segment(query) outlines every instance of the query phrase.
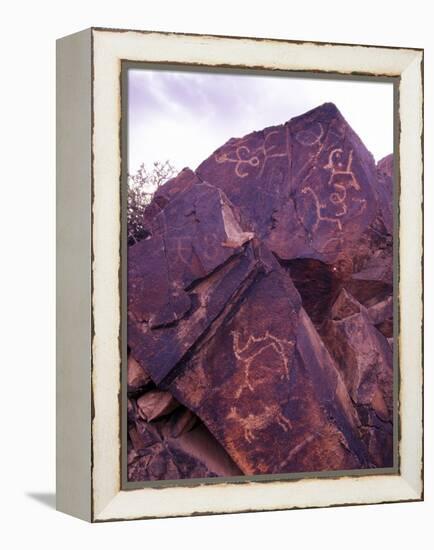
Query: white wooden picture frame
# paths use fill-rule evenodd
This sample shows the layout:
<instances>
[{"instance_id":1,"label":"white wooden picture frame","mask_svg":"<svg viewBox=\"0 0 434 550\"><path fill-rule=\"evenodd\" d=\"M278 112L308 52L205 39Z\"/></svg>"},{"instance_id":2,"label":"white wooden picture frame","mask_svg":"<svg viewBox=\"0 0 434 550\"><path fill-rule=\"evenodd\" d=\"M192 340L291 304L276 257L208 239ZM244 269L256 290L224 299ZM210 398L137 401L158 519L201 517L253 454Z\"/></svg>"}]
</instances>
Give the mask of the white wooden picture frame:
<instances>
[{"instance_id":1,"label":"white wooden picture frame","mask_svg":"<svg viewBox=\"0 0 434 550\"><path fill-rule=\"evenodd\" d=\"M92 28L58 40L57 48L57 506L59 510L91 522L297 508L421 500L423 496L423 385L422 330L423 317L422 270L423 242L423 50L415 49L164 33ZM251 479L243 482L172 484L163 487L123 488L121 470L121 272L121 67L125 61L212 67L254 68L263 70L340 75L386 76L396 79L398 125L397 143L399 194L397 208L399 223L398 299L399 303L399 395L398 471L393 474L282 479L261 483Z\"/></svg>"}]
</instances>

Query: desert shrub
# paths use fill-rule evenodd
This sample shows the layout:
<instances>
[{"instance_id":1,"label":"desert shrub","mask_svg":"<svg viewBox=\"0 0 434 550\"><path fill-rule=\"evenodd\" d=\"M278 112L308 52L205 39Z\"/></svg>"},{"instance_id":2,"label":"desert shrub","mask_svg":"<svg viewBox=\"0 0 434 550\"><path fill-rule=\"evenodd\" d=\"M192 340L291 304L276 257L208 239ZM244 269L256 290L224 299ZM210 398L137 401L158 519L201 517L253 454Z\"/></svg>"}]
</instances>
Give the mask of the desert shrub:
<instances>
[{"instance_id":1,"label":"desert shrub","mask_svg":"<svg viewBox=\"0 0 434 550\"><path fill-rule=\"evenodd\" d=\"M150 203L157 189L176 174L176 170L169 160L163 162L157 161L153 163L152 169L147 169L143 163L134 175L128 175L127 226L128 224L128 244L131 245L147 237L148 233L144 225L144 213L146 208Z\"/></svg>"}]
</instances>

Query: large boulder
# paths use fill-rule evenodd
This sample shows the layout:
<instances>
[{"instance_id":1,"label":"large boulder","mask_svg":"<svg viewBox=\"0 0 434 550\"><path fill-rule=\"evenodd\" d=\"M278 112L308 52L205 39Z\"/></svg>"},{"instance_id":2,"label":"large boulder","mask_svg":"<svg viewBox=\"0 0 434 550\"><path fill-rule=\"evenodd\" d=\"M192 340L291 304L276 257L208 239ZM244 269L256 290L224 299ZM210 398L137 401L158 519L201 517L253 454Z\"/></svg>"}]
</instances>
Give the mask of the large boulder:
<instances>
[{"instance_id":1,"label":"large boulder","mask_svg":"<svg viewBox=\"0 0 434 550\"><path fill-rule=\"evenodd\" d=\"M196 173L202 181L208 181L220 187L251 223L251 228L283 261L298 258L312 258L332 263L344 255L357 255L356 243L375 218L378 210L377 175L374 159L334 105L327 103L280 126L271 127L248 135L240 139L231 139L198 167Z\"/></svg>"},{"instance_id":2,"label":"large boulder","mask_svg":"<svg viewBox=\"0 0 434 550\"><path fill-rule=\"evenodd\" d=\"M128 248L128 387L130 402L129 431L129 479L135 480L360 469L393 466L393 207L393 159L390 155L376 165L372 156L333 104L328 103L283 124L228 141L193 171L187 168L158 189L144 216L148 237Z\"/></svg>"}]
</instances>

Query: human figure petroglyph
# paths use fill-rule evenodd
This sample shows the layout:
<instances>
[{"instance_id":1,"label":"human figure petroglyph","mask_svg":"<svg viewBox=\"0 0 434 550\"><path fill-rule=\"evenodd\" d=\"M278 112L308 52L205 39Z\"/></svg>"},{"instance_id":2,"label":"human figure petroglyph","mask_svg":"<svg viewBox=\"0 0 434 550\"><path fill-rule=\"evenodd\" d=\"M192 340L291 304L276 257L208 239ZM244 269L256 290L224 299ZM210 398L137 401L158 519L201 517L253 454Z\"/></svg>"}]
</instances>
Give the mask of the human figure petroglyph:
<instances>
[{"instance_id":1,"label":"human figure petroglyph","mask_svg":"<svg viewBox=\"0 0 434 550\"><path fill-rule=\"evenodd\" d=\"M255 438L254 432L266 428L275 421L285 432L293 428L290 420L284 416L278 404L272 404L264 407L263 411L259 414L254 414L250 413L246 416L242 416L236 407L231 407L230 411L227 417L228 420L234 420L242 427L244 439L250 444Z\"/></svg>"},{"instance_id":2,"label":"human figure petroglyph","mask_svg":"<svg viewBox=\"0 0 434 550\"><path fill-rule=\"evenodd\" d=\"M351 187L360 192L360 186L356 178L352 169L353 157L353 150L350 150L346 164L342 161L343 151L341 148L335 148L330 151L327 164L325 164L323 168L330 171L330 176L327 185L332 186L339 192L346 192L347 187Z\"/></svg>"},{"instance_id":3,"label":"human figure petroglyph","mask_svg":"<svg viewBox=\"0 0 434 550\"><path fill-rule=\"evenodd\" d=\"M352 168L353 158L353 150L349 151L348 157L346 162L343 161L343 150L340 148L335 148L329 151L327 163L322 167L330 172L326 187L332 186L333 190L326 199L334 206L333 216L323 214L323 210L327 209L327 203L320 200L316 192L310 186L305 186L302 190L303 194L309 193L312 197L314 201L316 213L316 219L311 230L315 231L318 227L319 223L323 221L334 223L341 232L342 230L342 223L340 219L348 213L348 189L351 188L358 192L360 191L360 186L355 176ZM366 200L352 197L350 201L360 203L359 215L366 208Z\"/></svg>"},{"instance_id":4,"label":"human figure petroglyph","mask_svg":"<svg viewBox=\"0 0 434 550\"><path fill-rule=\"evenodd\" d=\"M353 154L353 150L350 150L346 164L342 161L343 150L340 148L335 148L330 151L327 164L324 165L324 169L330 170L330 176L326 186L332 186L334 190L329 197L330 202L339 209L334 214L339 217L344 216L348 212L347 197L347 188L352 188L360 192L360 186L352 170Z\"/></svg>"},{"instance_id":5,"label":"human figure petroglyph","mask_svg":"<svg viewBox=\"0 0 434 550\"><path fill-rule=\"evenodd\" d=\"M286 150L282 153L271 153L278 145L268 143L271 136L280 134L279 130L274 130L265 135L262 145L256 148L252 151L249 146L243 143L238 145L235 150L235 158L224 152L220 154L215 154L214 159L218 164L222 164L228 162L235 164L235 172L238 177L243 178L247 177L250 173L245 169L249 166L256 168L260 167L257 177L261 176L265 167L266 161L271 158L288 156L289 147L288 140L289 140L288 133L286 129Z\"/></svg>"},{"instance_id":6,"label":"human figure petroglyph","mask_svg":"<svg viewBox=\"0 0 434 550\"><path fill-rule=\"evenodd\" d=\"M254 387L252 383L250 370L253 362L257 357L267 349L272 348L277 354L282 365L281 379L289 380L289 353L294 344L293 342L282 340L278 338L266 331L264 336L257 337L250 335L243 346L240 342L240 334L232 331L233 343L233 351L235 356L243 365L244 384L241 384L235 395L238 399L242 393L246 389L254 392Z\"/></svg>"}]
</instances>

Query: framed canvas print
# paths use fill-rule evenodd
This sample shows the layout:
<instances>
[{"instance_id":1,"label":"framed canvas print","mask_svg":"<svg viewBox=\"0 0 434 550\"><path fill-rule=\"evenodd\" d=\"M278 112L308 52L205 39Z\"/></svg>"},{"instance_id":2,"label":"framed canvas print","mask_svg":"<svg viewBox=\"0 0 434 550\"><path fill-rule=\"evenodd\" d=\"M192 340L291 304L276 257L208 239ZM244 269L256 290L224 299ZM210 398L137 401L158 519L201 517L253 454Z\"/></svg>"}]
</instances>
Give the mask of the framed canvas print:
<instances>
[{"instance_id":1,"label":"framed canvas print","mask_svg":"<svg viewBox=\"0 0 434 550\"><path fill-rule=\"evenodd\" d=\"M417 49L116 30L93 28L58 40L57 51L57 509L93 522L116 520L421 500L423 496L422 227L423 50Z\"/></svg>"}]
</instances>

